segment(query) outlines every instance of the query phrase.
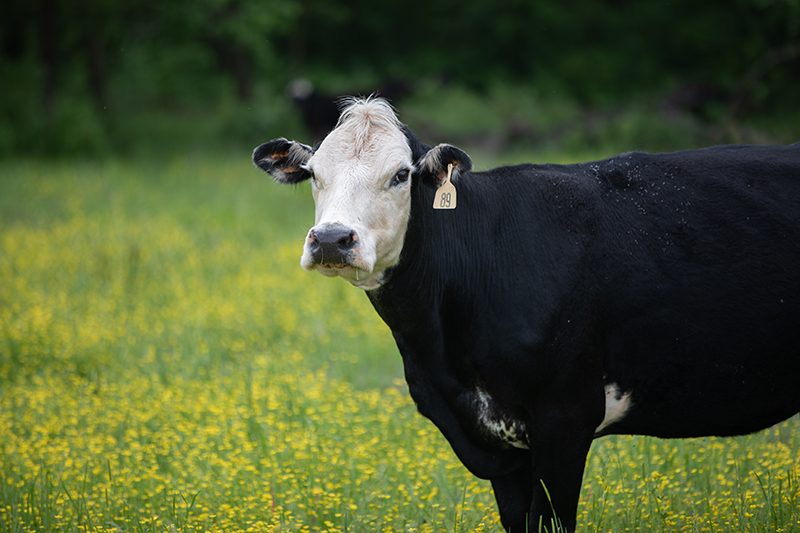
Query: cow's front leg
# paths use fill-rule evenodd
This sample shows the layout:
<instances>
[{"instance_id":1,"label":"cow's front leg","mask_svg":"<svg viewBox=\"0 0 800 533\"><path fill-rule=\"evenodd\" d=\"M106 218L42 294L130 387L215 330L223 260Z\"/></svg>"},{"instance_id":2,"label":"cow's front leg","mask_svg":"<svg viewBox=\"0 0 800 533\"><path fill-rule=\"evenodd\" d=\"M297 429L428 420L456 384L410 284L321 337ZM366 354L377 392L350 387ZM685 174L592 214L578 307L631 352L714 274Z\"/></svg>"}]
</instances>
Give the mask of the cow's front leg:
<instances>
[{"instance_id":1,"label":"cow's front leg","mask_svg":"<svg viewBox=\"0 0 800 533\"><path fill-rule=\"evenodd\" d=\"M506 531L514 533L519 532L525 533L527 529L527 520L533 495L533 480L531 474L530 464L529 464L501 478L495 478L491 480L502 524Z\"/></svg>"},{"instance_id":2,"label":"cow's front leg","mask_svg":"<svg viewBox=\"0 0 800 533\"><path fill-rule=\"evenodd\" d=\"M575 531L577 510L586 458L594 436L594 432L590 425L573 420L563 420L556 424L538 426L541 432L531 443L533 461L532 466L532 496L529 517L528 531L539 531L540 524L548 531L559 530L552 525L560 523L564 531Z\"/></svg>"}]
</instances>

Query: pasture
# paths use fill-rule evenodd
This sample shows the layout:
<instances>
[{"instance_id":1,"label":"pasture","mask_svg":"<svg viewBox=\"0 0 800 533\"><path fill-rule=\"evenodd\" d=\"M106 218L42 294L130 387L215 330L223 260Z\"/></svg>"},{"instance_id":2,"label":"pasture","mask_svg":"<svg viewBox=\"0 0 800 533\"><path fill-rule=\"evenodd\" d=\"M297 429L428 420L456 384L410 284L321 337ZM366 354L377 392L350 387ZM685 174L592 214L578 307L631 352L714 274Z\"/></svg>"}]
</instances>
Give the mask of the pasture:
<instances>
[{"instance_id":1,"label":"pasture","mask_svg":"<svg viewBox=\"0 0 800 533\"><path fill-rule=\"evenodd\" d=\"M301 242L314 217L308 185L284 188L250 165L248 153L232 155L195 155L157 161L112 159L101 162L0 161L0 532L54 531L77 532L307 531L312 532L501 532L489 483L470 476L436 428L417 413L405 390L400 359L389 332L362 293L345 282L300 270ZM795 418L755 435L725 439L666 440L626 436L598 439L589 456L578 513L578 531L800 532L800 419ZM476 168L493 164L475 157Z\"/></svg>"}]
</instances>

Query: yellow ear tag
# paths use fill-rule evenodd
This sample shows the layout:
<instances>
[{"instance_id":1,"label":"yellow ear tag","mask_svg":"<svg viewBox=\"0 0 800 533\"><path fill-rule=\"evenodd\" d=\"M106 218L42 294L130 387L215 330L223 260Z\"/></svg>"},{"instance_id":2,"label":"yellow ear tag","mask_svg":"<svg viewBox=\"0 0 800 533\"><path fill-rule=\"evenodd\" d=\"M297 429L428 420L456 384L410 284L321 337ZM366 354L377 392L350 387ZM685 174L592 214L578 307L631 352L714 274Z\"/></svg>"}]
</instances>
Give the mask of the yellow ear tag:
<instances>
[{"instance_id":1,"label":"yellow ear tag","mask_svg":"<svg viewBox=\"0 0 800 533\"><path fill-rule=\"evenodd\" d=\"M448 166L448 171L445 180L436 192L433 205L433 209L456 209L456 190L454 186L450 181L453 167L451 162Z\"/></svg>"}]
</instances>

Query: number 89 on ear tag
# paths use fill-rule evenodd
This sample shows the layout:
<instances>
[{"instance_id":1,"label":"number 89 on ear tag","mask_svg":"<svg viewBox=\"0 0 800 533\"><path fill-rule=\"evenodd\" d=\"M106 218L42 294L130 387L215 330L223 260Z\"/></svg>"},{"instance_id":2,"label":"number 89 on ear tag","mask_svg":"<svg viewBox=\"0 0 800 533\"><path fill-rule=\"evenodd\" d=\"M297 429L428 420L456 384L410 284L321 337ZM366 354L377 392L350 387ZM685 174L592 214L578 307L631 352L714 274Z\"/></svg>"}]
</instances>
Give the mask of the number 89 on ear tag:
<instances>
[{"instance_id":1,"label":"number 89 on ear tag","mask_svg":"<svg viewBox=\"0 0 800 533\"><path fill-rule=\"evenodd\" d=\"M450 180L452 172L453 164L448 164L448 172L444 182L437 190L434 198L433 207L435 209L456 209L456 189Z\"/></svg>"}]
</instances>

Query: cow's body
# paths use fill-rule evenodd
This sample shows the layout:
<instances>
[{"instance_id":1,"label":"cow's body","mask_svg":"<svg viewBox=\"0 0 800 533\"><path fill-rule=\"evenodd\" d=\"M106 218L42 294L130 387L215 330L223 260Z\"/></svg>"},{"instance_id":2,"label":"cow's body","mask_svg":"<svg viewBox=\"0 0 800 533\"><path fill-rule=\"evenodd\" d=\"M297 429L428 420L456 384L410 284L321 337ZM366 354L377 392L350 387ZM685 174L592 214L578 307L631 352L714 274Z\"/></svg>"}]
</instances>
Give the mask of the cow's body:
<instances>
[{"instance_id":1,"label":"cow's body","mask_svg":"<svg viewBox=\"0 0 800 533\"><path fill-rule=\"evenodd\" d=\"M445 149L442 157L425 160L432 151L405 128L405 134L416 168L410 188L410 213L400 256L367 294L380 315L391 328L403 358L409 389L420 411L439 427L463 463L477 476L492 480L504 526L511 531L536 530L541 515L549 525L550 505L541 484L545 483L557 515L568 529L573 529L585 458L593 438L614 432L673 437L743 434L767 427L800 411L800 144L784 147L731 146L657 155L633 153L598 162L575 165L523 165L473 173L459 154ZM443 164L448 158L463 168L455 181L459 200L455 210L431 209Z\"/></svg>"}]
</instances>

